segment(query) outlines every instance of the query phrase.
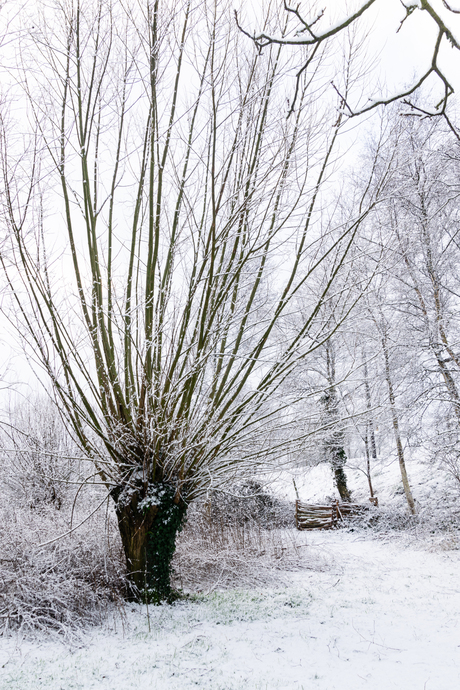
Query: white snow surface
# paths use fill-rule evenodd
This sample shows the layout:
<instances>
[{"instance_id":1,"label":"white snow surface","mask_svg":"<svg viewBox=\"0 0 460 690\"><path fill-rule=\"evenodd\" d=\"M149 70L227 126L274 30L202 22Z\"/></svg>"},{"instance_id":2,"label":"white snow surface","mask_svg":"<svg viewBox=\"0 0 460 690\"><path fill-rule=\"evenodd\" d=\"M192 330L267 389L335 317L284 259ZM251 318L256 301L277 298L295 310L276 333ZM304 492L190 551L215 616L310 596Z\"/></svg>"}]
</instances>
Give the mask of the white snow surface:
<instances>
[{"instance_id":1,"label":"white snow surface","mask_svg":"<svg viewBox=\"0 0 460 690\"><path fill-rule=\"evenodd\" d=\"M211 690L297 688L307 690L392 690L455 690L460 687L460 589L458 540L454 534L428 540L403 537L376 539L369 533L340 531L300 533L314 568L289 574L286 587L278 589L216 591L168 606L148 607L127 604L108 624L84 633L80 643L73 644L42 638L34 641L11 637L0 640L0 690L25 690L43 688L50 690L132 690L207 688Z\"/></svg>"}]
</instances>

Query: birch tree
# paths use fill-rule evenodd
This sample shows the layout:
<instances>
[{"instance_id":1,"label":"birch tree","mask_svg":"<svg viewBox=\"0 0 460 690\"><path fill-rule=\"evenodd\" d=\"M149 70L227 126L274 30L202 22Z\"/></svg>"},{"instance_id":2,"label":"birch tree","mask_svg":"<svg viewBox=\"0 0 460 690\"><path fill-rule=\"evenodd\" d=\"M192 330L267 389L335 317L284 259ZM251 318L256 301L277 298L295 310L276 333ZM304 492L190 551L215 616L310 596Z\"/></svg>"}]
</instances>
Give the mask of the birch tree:
<instances>
[{"instance_id":1,"label":"birch tree","mask_svg":"<svg viewBox=\"0 0 460 690\"><path fill-rule=\"evenodd\" d=\"M459 258L457 237L458 215L458 143L440 124L407 122L401 125L400 158L393 199L387 210L388 228L394 243L394 252L399 260L392 273L393 288L405 309L408 339L413 353L411 379L412 388L418 387L417 396L420 417L425 416L422 438L432 458L436 457L454 464L458 461L458 436L460 403L459 382L458 329L459 308L458 301L458 264Z\"/></svg>"}]
</instances>

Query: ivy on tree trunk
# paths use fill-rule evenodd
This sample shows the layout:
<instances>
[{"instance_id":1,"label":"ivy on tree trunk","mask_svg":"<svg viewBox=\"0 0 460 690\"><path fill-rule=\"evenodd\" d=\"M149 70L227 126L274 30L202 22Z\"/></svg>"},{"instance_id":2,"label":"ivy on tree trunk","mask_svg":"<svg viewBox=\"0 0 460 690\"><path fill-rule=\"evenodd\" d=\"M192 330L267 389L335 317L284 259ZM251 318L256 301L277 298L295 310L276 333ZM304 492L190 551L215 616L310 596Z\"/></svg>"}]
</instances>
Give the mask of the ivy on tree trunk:
<instances>
[{"instance_id":1,"label":"ivy on tree trunk","mask_svg":"<svg viewBox=\"0 0 460 690\"><path fill-rule=\"evenodd\" d=\"M129 594L131 599L144 601L148 603L159 603L163 601L171 601L177 596L171 586L172 560L175 551L176 539L185 522L187 504L172 484L165 482L155 482L143 487L127 484L124 488L118 487L112 493L122 542L128 568L130 590Z\"/></svg>"}]
</instances>

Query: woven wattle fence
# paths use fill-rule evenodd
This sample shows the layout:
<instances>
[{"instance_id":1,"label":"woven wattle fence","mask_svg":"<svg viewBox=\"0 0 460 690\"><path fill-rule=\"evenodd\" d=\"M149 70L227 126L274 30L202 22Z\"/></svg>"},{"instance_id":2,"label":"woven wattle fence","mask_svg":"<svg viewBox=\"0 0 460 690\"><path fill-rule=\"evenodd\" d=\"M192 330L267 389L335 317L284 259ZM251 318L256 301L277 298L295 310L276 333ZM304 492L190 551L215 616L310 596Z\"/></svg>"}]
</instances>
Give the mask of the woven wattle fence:
<instances>
[{"instance_id":1,"label":"woven wattle fence","mask_svg":"<svg viewBox=\"0 0 460 690\"><path fill-rule=\"evenodd\" d=\"M369 506L361 504L343 503L336 501L330 505L322 505L306 504L297 500L295 516L297 529L301 530L324 529L330 529L337 526L342 522L344 518L362 513L368 510Z\"/></svg>"}]
</instances>

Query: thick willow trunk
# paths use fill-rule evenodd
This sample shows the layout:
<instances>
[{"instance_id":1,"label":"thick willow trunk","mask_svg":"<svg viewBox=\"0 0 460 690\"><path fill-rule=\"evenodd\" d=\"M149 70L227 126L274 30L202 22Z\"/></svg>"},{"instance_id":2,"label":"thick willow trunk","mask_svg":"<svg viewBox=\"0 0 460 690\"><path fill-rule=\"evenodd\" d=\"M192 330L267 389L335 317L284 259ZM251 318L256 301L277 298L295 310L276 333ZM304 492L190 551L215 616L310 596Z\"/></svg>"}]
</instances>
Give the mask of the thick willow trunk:
<instances>
[{"instance_id":1,"label":"thick willow trunk","mask_svg":"<svg viewBox=\"0 0 460 690\"><path fill-rule=\"evenodd\" d=\"M186 504L173 487L166 483L154 483L145 488L139 489L128 486L112 493L115 500L115 507L121 539L126 559L129 584L128 598L132 600L156 603L163 601L170 601L175 597L171 586L172 560L174 554L177 535L183 526L186 512Z\"/></svg>"}]
</instances>

